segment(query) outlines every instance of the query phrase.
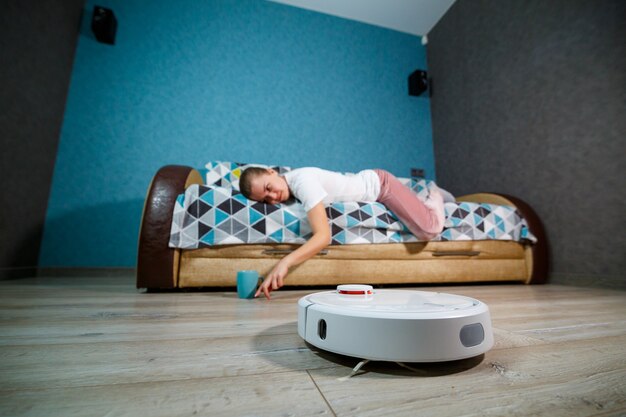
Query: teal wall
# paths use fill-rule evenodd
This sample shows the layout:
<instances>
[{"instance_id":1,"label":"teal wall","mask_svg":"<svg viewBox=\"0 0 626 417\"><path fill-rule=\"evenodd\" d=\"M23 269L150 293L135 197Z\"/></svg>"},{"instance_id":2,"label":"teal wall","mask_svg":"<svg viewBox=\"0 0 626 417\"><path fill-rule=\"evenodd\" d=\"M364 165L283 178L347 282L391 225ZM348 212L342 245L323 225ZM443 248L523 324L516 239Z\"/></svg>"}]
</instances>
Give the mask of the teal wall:
<instances>
[{"instance_id":1,"label":"teal wall","mask_svg":"<svg viewBox=\"0 0 626 417\"><path fill-rule=\"evenodd\" d=\"M435 178L429 97L408 97L407 77L416 68L426 68L425 48L415 36L262 0L167 1L109 0L97 3L113 9L119 22L115 47L98 43L89 32L89 20L94 2L88 1L77 49L50 195L39 266L128 267L135 266L137 238L144 196L152 176L162 165L175 163L201 167L209 160L252 162L299 166L314 166L350 172L379 166L401 176L408 176L410 167L424 167L429 178Z\"/></svg>"}]
</instances>

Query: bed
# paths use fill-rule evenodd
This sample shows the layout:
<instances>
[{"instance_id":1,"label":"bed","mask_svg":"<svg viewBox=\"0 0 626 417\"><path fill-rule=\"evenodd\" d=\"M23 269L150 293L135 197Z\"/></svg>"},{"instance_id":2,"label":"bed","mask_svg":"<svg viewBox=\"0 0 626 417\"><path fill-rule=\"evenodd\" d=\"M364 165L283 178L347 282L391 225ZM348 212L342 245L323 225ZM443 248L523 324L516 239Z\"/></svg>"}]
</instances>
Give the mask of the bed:
<instances>
[{"instance_id":1,"label":"bed","mask_svg":"<svg viewBox=\"0 0 626 417\"><path fill-rule=\"evenodd\" d=\"M529 284L538 284L546 282L548 267L548 248L544 229L538 216L530 206L515 196L492 193L477 193L458 197L454 206L447 207L449 224L437 239L427 242L416 241L393 221L381 215L366 221L388 223L388 231L375 224L369 232L358 224L349 243L339 223L354 222L354 217L338 211L333 219L332 207L327 209L333 231L333 243L313 258L291 270L286 284L290 286L328 286L340 283L395 284L429 284L487 282L515 282ZM202 169L178 165L163 166L154 176L147 192L140 228L136 287L151 290L172 290L182 288L235 287L237 270L253 269L259 271L261 276L268 273L280 257L297 248L306 237L306 225L300 221L296 230L291 216L298 206L287 207L281 216L291 221L262 238L242 229L253 230L251 225L243 225L235 219L218 219L223 223L238 224L240 228L225 236L215 227L191 223L202 217L201 200L216 193L228 194L229 207L242 205L251 213L273 216L278 208L261 208L246 200L235 191L229 191L245 164L217 162L210 162ZM479 224L478 238L465 230L464 218ZM521 225L508 229L506 216L520 217ZM492 227L485 229L486 222L479 218L482 210L489 217ZM414 183L417 192L428 192L422 183ZM182 237L187 230L195 230L192 239ZM360 207L361 214L378 208ZM245 214L250 221L262 221ZM246 239L239 239L242 233L246 234Z\"/></svg>"}]
</instances>

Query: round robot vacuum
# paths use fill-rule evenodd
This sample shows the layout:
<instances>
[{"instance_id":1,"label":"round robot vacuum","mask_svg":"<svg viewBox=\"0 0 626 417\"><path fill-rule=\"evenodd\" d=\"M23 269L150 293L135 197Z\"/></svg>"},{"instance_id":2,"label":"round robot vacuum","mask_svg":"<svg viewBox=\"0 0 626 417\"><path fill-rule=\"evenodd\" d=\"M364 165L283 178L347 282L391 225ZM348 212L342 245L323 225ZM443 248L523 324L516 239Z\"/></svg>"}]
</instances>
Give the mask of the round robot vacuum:
<instances>
[{"instance_id":1,"label":"round robot vacuum","mask_svg":"<svg viewBox=\"0 0 626 417\"><path fill-rule=\"evenodd\" d=\"M494 343L489 310L487 305L473 298L445 293L407 290L374 290L370 285L339 285L336 291L319 292L302 297L298 303L298 333L307 342L323 350L364 359L400 362L437 362L457 360L477 356L491 349Z\"/></svg>"}]
</instances>

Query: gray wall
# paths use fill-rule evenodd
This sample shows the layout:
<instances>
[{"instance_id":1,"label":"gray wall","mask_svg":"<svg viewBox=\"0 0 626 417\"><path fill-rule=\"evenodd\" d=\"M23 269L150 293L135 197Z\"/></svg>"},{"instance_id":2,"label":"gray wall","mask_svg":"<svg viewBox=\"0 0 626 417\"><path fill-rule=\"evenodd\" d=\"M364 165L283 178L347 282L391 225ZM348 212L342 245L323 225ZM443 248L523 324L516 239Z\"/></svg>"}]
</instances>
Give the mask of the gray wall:
<instances>
[{"instance_id":1,"label":"gray wall","mask_svg":"<svg viewBox=\"0 0 626 417\"><path fill-rule=\"evenodd\" d=\"M0 278L15 277L34 274L37 264L40 244L51 180L79 28L80 18L84 0L61 0L33 1L12 0L3 3L0 19L0 134L2 149L0 155Z\"/></svg>"},{"instance_id":2,"label":"gray wall","mask_svg":"<svg viewBox=\"0 0 626 417\"><path fill-rule=\"evenodd\" d=\"M438 183L457 194L485 191L496 191L518 196L534 207L545 224L552 255L551 282L624 287L626 267L626 182L626 2L621 0L481 1L458 0L429 35L428 56L430 74L433 78L432 117Z\"/></svg>"}]
</instances>

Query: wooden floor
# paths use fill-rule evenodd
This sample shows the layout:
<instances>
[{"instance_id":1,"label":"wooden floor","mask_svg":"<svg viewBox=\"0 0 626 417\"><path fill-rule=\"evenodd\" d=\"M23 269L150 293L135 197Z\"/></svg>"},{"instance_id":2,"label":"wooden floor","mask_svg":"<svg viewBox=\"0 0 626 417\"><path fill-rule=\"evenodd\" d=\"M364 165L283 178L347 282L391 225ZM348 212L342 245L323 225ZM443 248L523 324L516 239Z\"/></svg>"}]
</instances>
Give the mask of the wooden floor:
<instances>
[{"instance_id":1,"label":"wooden floor","mask_svg":"<svg viewBox=\"0 0 626 417\"><path fill-rule=\"evenodd\" d=\"M490 306L495 333L496 347L479 358L445 364L411 364L415 372L387 362L368 363L361 374L345 379L359 360L311 350L296 334L297 300L307 291L279 291L273 300L238 300L234 292L144 294L135 290L132 278L40 278L0 282L0 416L121 416L254 415L284 416L331 415L343 416L424 415L434 416L543 415L548 416L597 415L626 415L626 292L550 285L540 286L506 285L488 286L440 287L436 290L476 297Z\"/></svg>"}]
</instances>

